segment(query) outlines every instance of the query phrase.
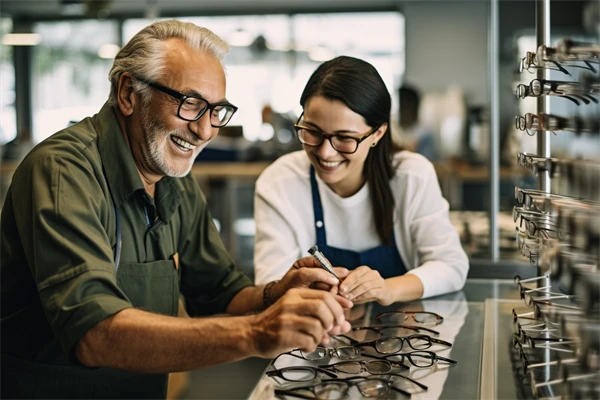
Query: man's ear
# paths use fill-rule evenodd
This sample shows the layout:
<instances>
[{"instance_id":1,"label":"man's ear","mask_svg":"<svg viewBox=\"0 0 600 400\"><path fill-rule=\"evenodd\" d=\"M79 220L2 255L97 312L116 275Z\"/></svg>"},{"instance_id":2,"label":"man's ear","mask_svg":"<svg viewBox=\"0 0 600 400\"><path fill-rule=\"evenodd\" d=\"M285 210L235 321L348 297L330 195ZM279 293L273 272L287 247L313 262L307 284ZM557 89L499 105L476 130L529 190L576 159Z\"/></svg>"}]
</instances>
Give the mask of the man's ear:
<instances>
[{"instance_id":1,"label":"man's ear","mask_svg":"<svg viewBox=\"0 0 600 400\"><path fill-rule=\"evenodd\" d=\"M130 116L134 111L137 99L136 93L134 91L132 82L133 82L132 76L127 73L123 73L119 78L117 85L117 104L119 109L124 116Z\"/></svg>"}]
</instances>

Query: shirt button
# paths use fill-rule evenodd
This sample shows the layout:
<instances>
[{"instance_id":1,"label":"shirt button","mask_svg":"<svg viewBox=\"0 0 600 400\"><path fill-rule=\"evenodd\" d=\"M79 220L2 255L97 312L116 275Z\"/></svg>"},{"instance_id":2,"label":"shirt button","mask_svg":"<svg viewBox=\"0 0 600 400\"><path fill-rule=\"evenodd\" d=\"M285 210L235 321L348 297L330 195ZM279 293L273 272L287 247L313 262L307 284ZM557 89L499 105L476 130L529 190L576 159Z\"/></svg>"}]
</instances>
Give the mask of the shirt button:
<instances>
[{"instance_id":1,"label":"shirt button","mask_svg":"<svg viewBox=\"0 0 600 400\"><path fill-rule=\"evenodd\" d=\"M322 228L323 226L323 222L319 220L319 221L316 222L316 226L319 228Z\"/></svg>"}]
</instances>

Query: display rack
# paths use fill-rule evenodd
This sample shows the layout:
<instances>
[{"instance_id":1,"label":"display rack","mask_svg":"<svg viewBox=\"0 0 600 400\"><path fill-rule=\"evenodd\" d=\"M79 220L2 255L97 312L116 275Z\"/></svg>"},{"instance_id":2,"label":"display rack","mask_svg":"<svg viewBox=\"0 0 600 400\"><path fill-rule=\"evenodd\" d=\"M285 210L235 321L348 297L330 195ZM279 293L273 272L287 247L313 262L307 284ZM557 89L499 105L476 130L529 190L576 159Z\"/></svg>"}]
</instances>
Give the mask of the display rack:
<instances>
[{"instance_id":1,"label":"display rack","mask_svg":"<svg viewBox=\"0 0 600 400\"><path fill-rule=\"evenodd\" d=\"M518 163L536 175L538 189L515 188L515 196L519 204L512 212L517 225L515 236L519 249L538 269L538 277L525 280L515 278L525 309L513 309L513 335L511 348L514 373L521 398L600 398L600 271L600 161L596 160L569 159L554 157L550 154L550 136L564 132L571 132L577 135L600 135L600 44L585 42L564 38L554 45L550 45L550 0L536 0L536 22L537 50L526 54L521 60L521 70L536 70L537 78L528 83L524 82L516 87L517 98L537 97L537 112L516 117L516 128L537 137L537 154L518 153ZM550 112L550 99L552 95L577 105L577 112L572 115L557 115ZM551 69L565 75L563 80L549 80Z\"/></svg>"}]
</instances>

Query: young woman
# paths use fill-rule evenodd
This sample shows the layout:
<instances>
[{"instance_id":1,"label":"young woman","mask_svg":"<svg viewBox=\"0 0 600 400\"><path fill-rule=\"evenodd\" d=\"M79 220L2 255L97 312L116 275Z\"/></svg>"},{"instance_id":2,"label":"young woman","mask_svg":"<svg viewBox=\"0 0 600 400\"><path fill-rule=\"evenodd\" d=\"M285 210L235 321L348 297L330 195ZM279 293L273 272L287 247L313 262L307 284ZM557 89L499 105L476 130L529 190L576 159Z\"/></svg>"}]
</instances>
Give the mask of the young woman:
<instances>
[{"instance_id":1,"label":"young woman","mask_svg":"<svg viewBox=\"0 0 600 400\"><path fill-rule=\"evenodd\" d=\"M307 251L316 244L332 264L349 270L338 269L341 280L339 287L340 294L356 302L375 300L385 305L395 302L433 296L462 289L470 266L458 235L449 219L447 201L442 197L435 171L431 163L422 156L395 147L392 142L390 127L391 97L376 68L363 60L341 56L320 65L309 80L299 100L304 110L294 127L304 150L284 155L265 170L256 183L255 214L257 229L254 260L256 284L262 284L282 277L296 259L308 255Z\"/></svg>"}]
</instances>

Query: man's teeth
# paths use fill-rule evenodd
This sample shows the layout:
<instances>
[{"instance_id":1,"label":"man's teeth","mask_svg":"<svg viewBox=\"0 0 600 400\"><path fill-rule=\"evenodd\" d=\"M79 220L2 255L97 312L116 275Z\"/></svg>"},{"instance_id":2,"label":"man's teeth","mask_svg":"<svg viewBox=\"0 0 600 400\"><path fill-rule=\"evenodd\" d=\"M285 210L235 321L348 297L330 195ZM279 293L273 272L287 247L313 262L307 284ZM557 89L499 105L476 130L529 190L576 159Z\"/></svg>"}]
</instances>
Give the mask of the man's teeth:
<instances>
[{"instance_id":1,"label":"man's teeth","mask_svg":"<svg viewBox=\"0 0 600 400\"><path fill-rule=\"evenodd\" d=\"M328 162L321 160L319 160L320 164L325 165L323 166L331 168L335 167L341 163L341 161L337 162Z\"/></svg>"},{"instance_id":2,"label":"man's teeth","mask_svg":"<svg viewBox=\"0 0 600 400\"><path fill-rule=\"evenodd\" d=\"M192 150L196 148L196 146L177 137L174 137L173 135L172 139L177 145L183 148L188 150Z\"/></svg>"}]
</instances>

